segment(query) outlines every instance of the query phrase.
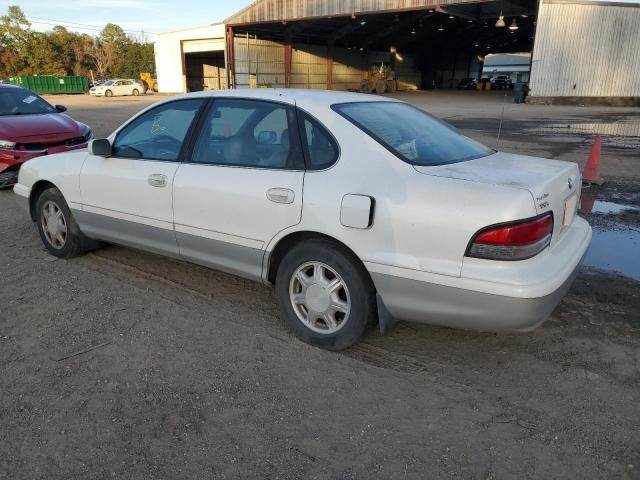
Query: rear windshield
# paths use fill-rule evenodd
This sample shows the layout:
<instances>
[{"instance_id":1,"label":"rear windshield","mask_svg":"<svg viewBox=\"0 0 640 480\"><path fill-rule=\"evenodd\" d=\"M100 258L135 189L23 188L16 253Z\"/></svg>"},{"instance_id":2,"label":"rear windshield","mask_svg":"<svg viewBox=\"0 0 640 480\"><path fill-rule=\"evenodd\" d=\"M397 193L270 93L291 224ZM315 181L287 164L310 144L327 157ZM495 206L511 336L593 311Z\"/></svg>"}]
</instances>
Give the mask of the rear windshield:
<instances>
[{"instance_id":1,"label":"rear windshield","mask_svg":"<svg viewBox=\"0 0 640 480\"><path fill-rule=\"evenodd\" d=\"M486 156L492 154L493 150L465 136L453 127L418 109L407 104L396 102L360 102L333 105L332 108L403 160L414 165L430 166L454 163Z\"/></svg>"}]
</instances>

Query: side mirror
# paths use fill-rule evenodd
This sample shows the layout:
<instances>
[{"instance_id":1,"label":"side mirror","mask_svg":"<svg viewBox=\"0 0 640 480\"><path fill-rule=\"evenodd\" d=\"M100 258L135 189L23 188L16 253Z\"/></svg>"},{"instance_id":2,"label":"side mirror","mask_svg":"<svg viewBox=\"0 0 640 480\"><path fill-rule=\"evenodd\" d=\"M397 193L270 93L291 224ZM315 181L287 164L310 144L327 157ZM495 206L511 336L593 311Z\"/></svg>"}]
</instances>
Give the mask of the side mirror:
<instances>
[{"instance_id":1,"label":"side mirror","mask_svg":"<svg viewBox=\"0 0 640 480\"><path fill-rule=\"evenodd\" d=\"M55 105L55 110L61 113L67 111L67 107L66 107L62 105Z\"/></svg>"},{"instance_id":2,"label":"side mirror","mask_svg":"<svg viewBox=\"0 0 640 480\"><path fill-rule=\"evenodd\" d=\"M112 147L110 141L107 139L94 139L89 142L88 148L89 154L97 156L108 157L112 155Z\"/></svg>"}]
</instances>

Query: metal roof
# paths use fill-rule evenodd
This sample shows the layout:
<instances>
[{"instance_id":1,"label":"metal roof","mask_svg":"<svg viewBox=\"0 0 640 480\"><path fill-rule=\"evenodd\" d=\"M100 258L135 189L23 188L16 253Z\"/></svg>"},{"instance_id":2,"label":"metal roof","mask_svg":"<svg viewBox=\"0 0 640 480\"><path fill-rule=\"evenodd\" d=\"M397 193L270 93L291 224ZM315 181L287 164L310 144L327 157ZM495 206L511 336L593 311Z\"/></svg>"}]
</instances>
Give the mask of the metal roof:
<instances>
[{"instance_id":1,"label":"metal roof","mask_svg":"<svg viewBox=\"0 0 640 480\"><path fill-rule=\"evenodd\" d=\"M272 22L282 22L316 18L322 18L360 14L420 10L442 6L465 3L480 3L487 0L257 0L224 21L228 25L239 25Z\"/></svg>"}]
</instances>

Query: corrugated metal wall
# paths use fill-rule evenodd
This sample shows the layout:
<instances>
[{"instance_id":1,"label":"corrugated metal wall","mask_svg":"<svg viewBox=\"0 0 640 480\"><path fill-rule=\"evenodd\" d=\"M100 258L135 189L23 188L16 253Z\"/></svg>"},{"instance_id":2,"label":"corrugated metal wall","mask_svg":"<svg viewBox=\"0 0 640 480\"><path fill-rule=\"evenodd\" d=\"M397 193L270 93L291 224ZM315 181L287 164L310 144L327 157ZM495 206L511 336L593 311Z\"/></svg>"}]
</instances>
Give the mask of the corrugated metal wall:
<instances>
[{"instance_id":1,"label":"corrugated metal wall","mask_svg":"<svg viewBox=\"0 0 640 480\"><path fill-rule=\"evenodd\" d=\"M464 3L470 3L470 0L261 0L255 2L226 20L224 24L231 25L309 18L356 14L362 12L376 12L404 10L414 10L441 5Z\"/></svg>"},{"instance_id":2,"label":"corrugated metal wall","mask_svg":"<svg viewBox=\"0 0 640 480\"><path fill-rule=\"evenodd\" d=\"M297 88L327 89L327 48L322 46L309 45L299 46L294 45L292 51L291 67L290 88Z\"/></svg>"},{"instance_id":3,"label":"corrugated metal wall","mask_svg":"<svg viewBox=\"0 0 640 480\"><path fill-rule=\"evenodd\" d=\"M236 36L234 40L235 70L236 87L241 88L254 88L260 86L285 87L284 62L284 45L276 42L248 37ZM290 88L328 89L327 47L307 44L293 44L292 49ZM370 63L388 60L390 54L381 52L370 52L367 58L359 52L345 49L335 49L333 53L332 82L332 90L358 90L362 79L366 77ZM395 63L399 90L412 90L420 87L421 75L416 69L415 60L411 55L403 55L403 60Z\"/></svg>"},{"instance_id":4,"label":"corrugated metal wall","mask_svg":"<svg viewBox=\"0 0 640 480\"><path fill-rule=\"evenodd\" d=\"M640 7L636 5L623 6L600 4L584 4L559 3L545 1L540 7L534 48L530 87L532 96L543 97L572 96L599 97L640 97Z\"/></svg>"},{"instance_id":5,"label":"corrugated metal wall","mask_svg":"<svg viewBox=\"0 0 640 480\"><path fill-rule=\"evenodd\" d=\"M276 42L252 38L236 37L234 41L235 69L236 87L241 88L254 88L258 86L285 87L284 64L284 46Z\"/></svg>"}]
</instances>

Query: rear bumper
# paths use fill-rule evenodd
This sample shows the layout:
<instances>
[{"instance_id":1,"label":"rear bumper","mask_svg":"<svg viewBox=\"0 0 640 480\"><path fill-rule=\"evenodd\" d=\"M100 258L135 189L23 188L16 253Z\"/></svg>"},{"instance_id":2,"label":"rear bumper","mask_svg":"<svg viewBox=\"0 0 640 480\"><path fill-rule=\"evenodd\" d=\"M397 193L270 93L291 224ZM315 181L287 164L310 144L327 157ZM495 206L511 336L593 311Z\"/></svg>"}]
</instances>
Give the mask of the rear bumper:
<instances>
[{"instance_id":1,"label":"rear bumper","mask_svg":"<svg viewBox=\"0 0 640 480\"><path fill-rule=\"evenodd\" d=\"M529 331L535 329L545 321L568 291L574 281L591 239L591 229L584 219L576 218L574 225L575 230L562 247L562 265L558 264L560 256L547 252L549 259L543 259L553 273L553 279L541 278L527 285L520 284L507 288L501 284L502 294L429 282L411 278L371 271L371 276L385 306L392 316L397 319L466 329L486 331ZM531 273L540 271L539 264L531 268ZM485 282L496 284L498 279L494 278ZM522 269L528 269L530 264L522 263ZM496 278L501 274L497 270Z\"/></svg>"}]
</instances>

